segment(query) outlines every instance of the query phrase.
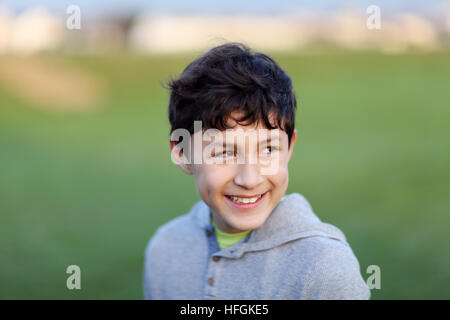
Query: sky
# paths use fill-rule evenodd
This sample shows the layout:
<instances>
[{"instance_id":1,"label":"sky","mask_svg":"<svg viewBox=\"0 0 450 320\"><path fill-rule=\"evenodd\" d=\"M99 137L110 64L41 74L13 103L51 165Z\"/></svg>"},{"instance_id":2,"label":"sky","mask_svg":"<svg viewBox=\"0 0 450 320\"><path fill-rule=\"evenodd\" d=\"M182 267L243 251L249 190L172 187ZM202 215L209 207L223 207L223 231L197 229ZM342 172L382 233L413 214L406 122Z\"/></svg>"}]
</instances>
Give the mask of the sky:
<instances>
[{"instance_id":1,"label":"sky","mask_svg":"<svg viewBox=\"0 0 450 320\"><path fill-rule=\"evenodd\" d=\"M36 6L41 6L63 14L68 6L74 4L80 6L81 10L91 15L103 15L129 13L134 13L144 11L154 11L158 12L162 11L177 12L210 12L233 13L252 13L259 14L276 13L295 10L301 8L305 8L317 11L332 11L336 9L349 7L356 8L366 8L370 5L378 5L383 10L390 12L402 11L421 12L426 12L430 8L449 1L445 0L367 0L322 0L318 1L294 0L227 0L223 1L203 0L84 0L29 0L25 1L11 0L0 0L0 6L4 6L16 13L20 12L28 8Z\"/></svg>"}]
</instances>

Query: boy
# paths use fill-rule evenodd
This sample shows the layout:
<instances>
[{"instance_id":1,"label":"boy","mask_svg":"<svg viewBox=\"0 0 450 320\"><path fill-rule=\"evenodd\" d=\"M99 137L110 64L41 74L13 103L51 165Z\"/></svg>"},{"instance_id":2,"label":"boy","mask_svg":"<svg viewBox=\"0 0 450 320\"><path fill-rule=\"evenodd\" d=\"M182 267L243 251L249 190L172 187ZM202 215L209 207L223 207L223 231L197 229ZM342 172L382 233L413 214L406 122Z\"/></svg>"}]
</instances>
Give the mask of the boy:
<instances>
[{"instance_id":1,"label":"boy","mask_svg":"<svg viewBox=\"0 0 450 320\"><path fill-rule=\"evenodd\" d=\"M296 100L290 78L272 58L252 51L243 44L229 43L214 48L187 66L179 78L170 82L169 118L171 126L171 141L172 159L185 173L193 175L196 187L201 199L188 213L171 221L159 228L147 246L144 270L144 294L146 299L369 299L370 292L360 274L359 264L342 232L334 226L321 222L305 198L297 193L284 195L288 185L288 164L296 138L295 121Z\"/></svg>"}]
</instances>

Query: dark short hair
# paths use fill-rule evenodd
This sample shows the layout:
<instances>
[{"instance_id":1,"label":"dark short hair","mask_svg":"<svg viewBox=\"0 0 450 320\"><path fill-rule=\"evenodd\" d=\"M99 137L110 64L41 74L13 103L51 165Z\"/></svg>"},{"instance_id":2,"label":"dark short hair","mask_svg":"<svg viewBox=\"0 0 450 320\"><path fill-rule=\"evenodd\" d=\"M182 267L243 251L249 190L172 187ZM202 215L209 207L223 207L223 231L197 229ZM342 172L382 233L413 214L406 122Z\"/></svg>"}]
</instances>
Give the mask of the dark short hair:
<instances>
[{"instance_id":1,"label":"dark short hair","mask_svg":"<svg viewBox=\"0 0 450 320\"><path fill-rule=\"evenodd\" d=\"M222 130L228 129L227 121L233 111L242 111L242 117L233 120L242 125L248 125L262 121L266 128L271 129L279 128L287 133L290 145L292 135L295 128L296 97L293 91L291 79L278 63L268 56L259 52L255 52L242 43L227 43L213 48L187 66L178 79L171 79L166 87L170 90L169 113L169 119L171 126L171 132L180 128L187 129L190 133L194 133L194 120L201 121L203 130L211 128ZM269 116L274 116L275 123L270 123Z\"/></svg>"}]
</instances>

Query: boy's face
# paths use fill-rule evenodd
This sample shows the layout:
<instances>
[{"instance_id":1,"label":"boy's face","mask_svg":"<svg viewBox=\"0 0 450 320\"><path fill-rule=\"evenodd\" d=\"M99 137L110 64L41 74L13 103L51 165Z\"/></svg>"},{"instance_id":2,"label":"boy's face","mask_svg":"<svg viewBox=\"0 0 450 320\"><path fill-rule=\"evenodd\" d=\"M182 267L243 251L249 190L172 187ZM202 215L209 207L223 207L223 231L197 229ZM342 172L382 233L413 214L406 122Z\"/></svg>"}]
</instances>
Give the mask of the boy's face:
<instances>
[{"instance_id":1,"label":"boy's face","mask_svg":"<svg viewBox=\"0 0 450 320\"><path fill-rule=\"evenodd\" d=\"M233 233L256 229L262 225L279 202L286 191L288 184L288 164L296 138L296 131L292 134L290 148L287 134L281 130L269 130L259 124L244 126L238 125L233 119L234 113L230 119L229 123L232 128L223 133L221 143L210 149L204 149L215 140L205 141L202 137L202 132L195 133L191 138L192 145L195 140L202 141L203 163L177 164L187 173L193 175L199 195L211 210L215 224L223 232ZM256 138L236 139L232 134L241 131L237 136L242 136L242 129L245 134L256 133ZM273 170L267 170L269 165Z\"/></svg>"}]
</instances>

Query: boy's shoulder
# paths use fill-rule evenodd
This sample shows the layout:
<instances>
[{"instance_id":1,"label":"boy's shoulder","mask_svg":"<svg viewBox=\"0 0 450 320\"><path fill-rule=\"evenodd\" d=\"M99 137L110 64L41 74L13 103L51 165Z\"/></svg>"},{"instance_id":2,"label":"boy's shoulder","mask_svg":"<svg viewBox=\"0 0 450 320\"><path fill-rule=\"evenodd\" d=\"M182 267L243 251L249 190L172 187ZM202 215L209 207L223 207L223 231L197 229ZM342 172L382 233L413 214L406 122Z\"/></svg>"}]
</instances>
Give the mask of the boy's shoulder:
<instances>
[{"instance_id":1,"label":"boy's shoulder","mask_svg":"<svg viewBox=\"0 0 450 320\"><path fill-rule=\"evenodd\" d=\"M162 236L170 234L172 237L174 233L180 233L191 232L195 225L192 213L200 208L200 201L192 207L189 212L183 214L168 221L159 227L155 233L155 235Z\"/></svg>"},{"instance_id":2,"label":"boy's shoulder","mask_svg":"<svg viewBox=\"0 0 450 320\"><path fill-rule=\"evenodd\" d=\"M159 227L151 238L147 246L147 251L151 249L165 248L169 247L174 250L176 244L183 244L183 247L191 245L195 245L195 242L201 240L202 232L202 227L209 222L207 219L209 217L208 213L209 209L203 201L199 201L193 206L189 212L184 214L169 221Z\"/></svg>"}]
</instances>

